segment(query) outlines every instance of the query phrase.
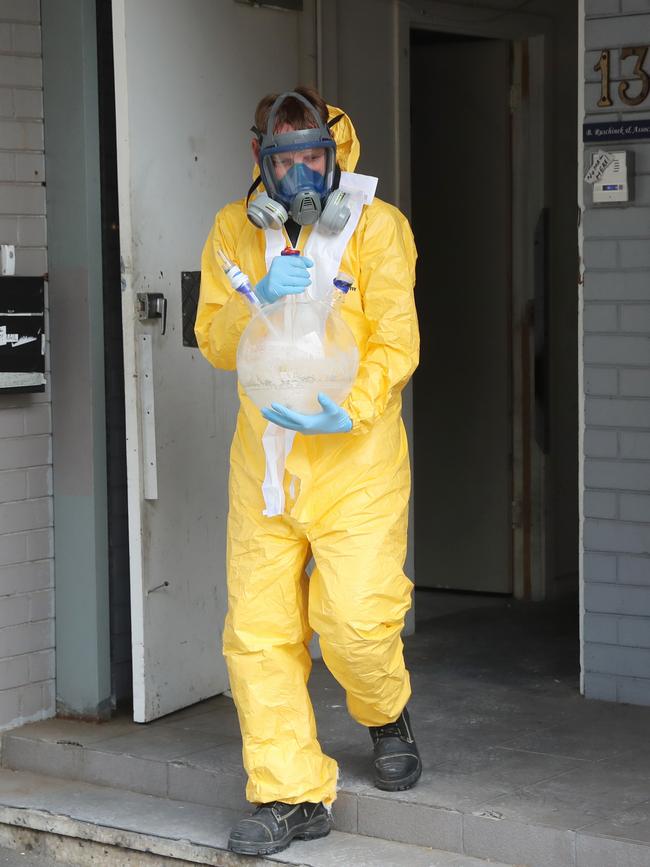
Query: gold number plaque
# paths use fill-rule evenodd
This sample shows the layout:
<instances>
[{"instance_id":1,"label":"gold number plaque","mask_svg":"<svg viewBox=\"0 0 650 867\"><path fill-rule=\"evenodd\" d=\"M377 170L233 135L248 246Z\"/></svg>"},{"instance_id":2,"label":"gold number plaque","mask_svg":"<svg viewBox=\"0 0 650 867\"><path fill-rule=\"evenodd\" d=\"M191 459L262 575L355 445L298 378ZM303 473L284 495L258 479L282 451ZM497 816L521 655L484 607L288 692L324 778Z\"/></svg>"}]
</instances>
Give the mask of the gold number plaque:
<instances>
[{"instance_id":1,"label":"gold number plaque","mask_svg":"<svg viewBox=\"0 0 650 867\"><path fill-rule=\"evenodd\" d=\"M610 49L604 49L601 53L599 60L594 67L594 71L601 71L601 96L597 103L597 107L611 107L613 103L610 96Z\"/></svg>"},{"instance_id":2,"label":"gold number plaque","mask_svg":"<svg viewBox=\"0 0 650 867\"><path fill-rule=\"evenodd\" d=\"M637 79L641 80L641 88L639 93L633 97L628 95L628 91L631 83L625 79L619 84L618 91L620 99L627 105L632 106L638 105L646 99L650 90L650 80L647 72L642 68L648 51L648 46L641 46L639 47L626 47L621 49L621 59L624 60L632 56L636 56L636 61L633 72Z\"/></svg>"},{"instance_id":3,"label":"gold number plaque","mask_svg":"<svg viewBox=\"0 0 650 867\"><path fill-rule=\"evenodd\" d=\"M620 100L627 106L638 106L647 99L650 92L650 77L643 67L648 51L648 46L627 46L620 49L621 55L621 63L631 57L636 57L633 73L634 78L623 78L618 85L618 93ZM614 105L611 96L610 58L612 49L601 49L599 60L593 67L595 72L600 72L601 80L601 95L596 105L600 108L610 108ZM636 96L629 95L630 86L636 82L640 82L640 89Z\"/></svg>"}]
</instances>

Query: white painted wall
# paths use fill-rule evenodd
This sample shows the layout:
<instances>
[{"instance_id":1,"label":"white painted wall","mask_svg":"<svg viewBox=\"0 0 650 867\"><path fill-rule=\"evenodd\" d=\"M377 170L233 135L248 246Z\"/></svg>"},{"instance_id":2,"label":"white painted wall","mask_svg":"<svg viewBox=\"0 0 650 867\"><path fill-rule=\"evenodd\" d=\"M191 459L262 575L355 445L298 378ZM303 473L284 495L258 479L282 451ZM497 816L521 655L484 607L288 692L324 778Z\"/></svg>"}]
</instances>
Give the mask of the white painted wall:
<instances>
[{"instance_id":1,"label":"white painted wall","mask_svg":"<svg viewBox=\"0 0 650 867\"><path fill-rule=\"evenodd\" d=\"M583 264L581 339L582 444L584 449L583 532L584 549L582 553L584 649L583 654L584 693L587 697L650 706L650 396L650 141L641 140L601 144L607 150L626 150L635 158L634 197L630 202L613 205L593 205L592 191L585 183L582 202ZM619 97L619 82L632 76L633 58L621 62L621 47L647 44L650 34L650 4L645 0L584 0L584 91L582 120L588 123L625 121L648 117L650 103L646 100L637 106L626 106ZM599 108L600 77L593 67L603 48L611 50L611 107ZM582 167L578 177L579 183L597 148L580 143ZM630 84L630 93L638 94L637 84Z\"/></svg>"},{"instance_id":2,"label":"white painted wall","mask_svg":"<svg viewBox=\"0 0 650 867\"><path fill-rule=\"evenodd\" d=\"M55 714L54 677L54 622L52 528L50 388L44 394L0 394L0 730ZM43 275L47 270L40 17L39 0L0 0L0 243L16 244L16 274L29 276ZM45 374L49 382L49 352Z\"/></svg>"}]
</instances>

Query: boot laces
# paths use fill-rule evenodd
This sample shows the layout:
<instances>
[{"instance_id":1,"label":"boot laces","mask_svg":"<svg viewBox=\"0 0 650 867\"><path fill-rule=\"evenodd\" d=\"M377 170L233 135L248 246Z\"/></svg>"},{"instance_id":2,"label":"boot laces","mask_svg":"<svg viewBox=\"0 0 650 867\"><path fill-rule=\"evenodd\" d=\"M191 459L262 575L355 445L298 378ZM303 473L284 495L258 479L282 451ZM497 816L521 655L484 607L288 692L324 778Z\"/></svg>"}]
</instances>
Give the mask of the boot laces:
<instances>
[{"instance_id":1,"label":"boot laces","mask_svg":"<svg viewBox=\"0 0 650 867\"><path fill-rule=\"evenodd\" d=\"M371 727L371 734L374 741L378 740L385 737L397 737L410 744L413 740L404 713L402 713L396 721L377 727Z\"/></svg>"},{"instance_id":2,"label":"boot laces","mask_svg":"<svg viewBox=\"0 0 650 867\"><path fill-rule=\"evenodd\" d=\"M280 806L285 806L283 802L277 801L267 802L259 804L256 808L253 815L257 815L261 811L268 808L272 810L276 810Z\"/></svg>"},{"instance_id":3,"label":"boot laces","mask_svg":"<svg viewBox=\"0 0 650 867\"><path fill-rule=\"evenodd\" d=\"M375 729L377 736L382 737L394 736L398 737L402 737L404 734L399 725L397 721L393 723L390 723Z\"/></svg>"}]
</instances>

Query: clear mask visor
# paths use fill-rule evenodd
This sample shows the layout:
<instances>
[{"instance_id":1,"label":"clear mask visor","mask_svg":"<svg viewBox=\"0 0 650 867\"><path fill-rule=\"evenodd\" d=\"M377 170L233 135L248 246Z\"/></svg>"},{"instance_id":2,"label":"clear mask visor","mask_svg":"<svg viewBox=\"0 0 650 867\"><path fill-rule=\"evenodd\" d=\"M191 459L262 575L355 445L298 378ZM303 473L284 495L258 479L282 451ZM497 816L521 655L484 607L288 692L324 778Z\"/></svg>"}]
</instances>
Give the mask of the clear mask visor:
<instances>
[{"instance_id":1,"label":"clear mask visor","mask_svg":"<svg viewBox=\"0 0 650 867\"><path fill-rule=\"evenodd\" d=\"M312 190L322 198L326 197L332 189L334 177L336 149L333 142L319 142L318 145L309 143L264 149L260 152L260 167L263 183L269 195L289 205L295 195L303 191Z\"/></svg>"}]
</instances>

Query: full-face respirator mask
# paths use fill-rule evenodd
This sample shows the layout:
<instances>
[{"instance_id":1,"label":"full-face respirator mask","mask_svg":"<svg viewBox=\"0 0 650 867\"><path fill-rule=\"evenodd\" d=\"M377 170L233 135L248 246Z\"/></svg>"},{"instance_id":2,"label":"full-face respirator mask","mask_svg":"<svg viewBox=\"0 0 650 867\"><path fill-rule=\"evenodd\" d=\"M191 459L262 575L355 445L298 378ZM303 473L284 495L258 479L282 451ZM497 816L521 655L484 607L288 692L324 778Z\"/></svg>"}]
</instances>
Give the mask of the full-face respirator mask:
<instances>
[{"instance_id":1,"label":"full-face respirator mask","mask_svg":"<svg viewBox=\"0 0 650 867\"><path fill-rule=\"evenodd\" d=\"M247 199L247 217L260 229L280 229L289 218L302 226L319 222L319 228L329 234L337 234L344 228L350 217L350 210L347 204L348 194L333 188L336 176L336 144L329 129L342 115L325 124L314 106L300 94L292 91L279 95L271 107L265 134L253 128L260 144L259 159L260 176L249 191ZM313 116L316 124L313 128L293 130L283 133L274 133L277 113L284 100L290 97L302 101ZM259 183L263 183L266 190L250 202L250 196Z\"/></svg>"}]
</instances>

